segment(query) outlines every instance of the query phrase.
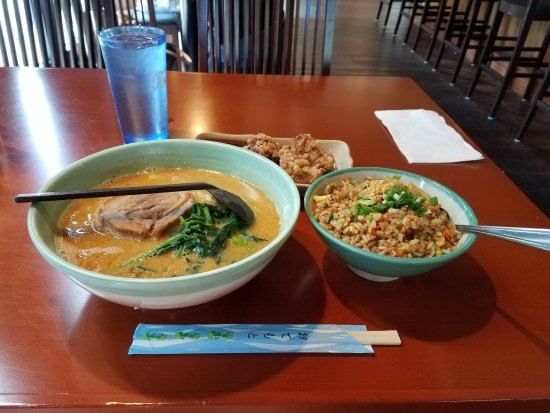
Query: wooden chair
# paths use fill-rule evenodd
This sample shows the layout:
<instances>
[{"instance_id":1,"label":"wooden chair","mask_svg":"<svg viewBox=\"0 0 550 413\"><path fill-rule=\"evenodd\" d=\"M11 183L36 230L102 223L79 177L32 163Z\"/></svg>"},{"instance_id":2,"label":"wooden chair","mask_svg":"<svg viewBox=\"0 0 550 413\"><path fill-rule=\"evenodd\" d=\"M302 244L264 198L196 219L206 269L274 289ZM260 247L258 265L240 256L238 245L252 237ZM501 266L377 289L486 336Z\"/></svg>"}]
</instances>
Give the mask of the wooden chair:
<instances>
[{"instance_id":1,"label":"wooden chair","mask_svg":"<svg viewBox=\"0 0 550 413\"><path fill-rule=\"evenodd\" d=\"M550 68L546 68L546 73L537 91L533 100L530 105L528 112L522 124L518 130L515 137L515 142L521 142L525 133L529 127L535 115L539 109L549 110L550 106L546 103L544 101L545 98L550 97Z\"/></svg>"},{"instance_id":2,"label":"wooden chair","mask_svg":"<svg viewBox=\"0 0 550 413\"><path fill-rule=\"evenodd\" d=\"M461 69L468 50L475 50L475 55L472 63L477 64L489 32L491 28L490 20L495 4L498 0L469 0L471 9L469 14L466 14L466 20L459 19L457 14L458 8L461 4L461 0L454 2L445 30L444 37L436 58L433 69L437 70L446 48L458 54L457 60L450 83L454 85Z\"/></svg>"},{"instance_id":3,"label":"wooden chair","mask_svg":"<svg viewBox=\"0 0 550 413\"><path fill-rule=\"evenodd\" d=\"M544 74L543 70L548 67L548 62L544 62L550 42L550 30L547 29L546 35L541 45L534 47L526 47L525 44L531 25L533 21L550 21L550 0L500 0L496 14L479 63L466 96L467 100L471 98L477 85L481 72L486 72L494 79L500 82L500 87L496 98L490 110L488 118L493 119L513 78L519 77L530 79L523 98L528 99L532 91L535 79L542 79ZM503 19L507 15L518 19L519 28L516 36L499 37L498 32ZM510 62L503 77L491 67L490 62L501 61ZM513 46L509 45L513 41Z\"/></svg>"},{"instance_id":4,"label":"wooden chair","mask_svg":"<svg viewBox=\"0 0 550 413\"><path fill-rule=\"evenodd\" d=\"M403 44L406 45L408 41L415 18L422 15L423 10L424 2L420 0L403 0L401 4L393 34L396 36L398 32L402 18L404 17L409 20L405 34Z\"/></svg>"},{"instance_id":5,"label":"wooden chair","mask_svg":"<svg viewBox=\"0 0 550 413\"><path fill-rule=\"evenodd\" d=\"M459 12L458 7L460 0L436 0L425 0L423 11L412 48L415 51L419 43L422 33L426 33L431 37L424 61L428 63L431 57L440 32L444 32L450 20L450 16L454 11L454 25L458 24L465 25L467 20L467 16L470 12L472 0L467 0L465 6L465 10Z\"/></svg>"},{"instance_id":6,"label":"wooden chair","mask_svg":"<svg viewBox=\"0 0 550 413\"><path fill-rule=\"evenodd\" d=\"M182 29L180 14L180 8L182 4L186 4L188 2L172 1L168 2L169 8L164 8L157 5L157 0L116 0L113 2L116 12L115 14L118 20L115 25L142 25L155 26L163 29L174 44L178 44L178 39ZM159 4L164 5L164 3Z\"/></svg>"},{"instance_id":7,"label":"wooden chair","mask_svg":"<svg viewBox=\"0 0 550 413\"><path fill-rule=\"evenodd\" d=\"M0 66L64 67L71 68L104 68L98 37L99 32L104 28L115 26L137 24L155 25L163 22L156 18L153 0L60 0L52 1L23 0L11 2L0 1L0 25L6 28L5 33L0 29ZM168 62L174 62L171 68L181 70L183 62L189 63L189 59L178 47L167 44Z\"/></svg>"},{"instance_id":8,"label":"wooden chair","mask_svg":"<svg viewBox=\"0 0 550 413\"><path fill-rule=\"evenodd\" d=\"M106 19L106 27L130 25L143 25L159 27L164 30L167 36L167 66L168 70L186 71L186 66L192 69L192 61L189 55L183 51L184 47L188 45L186 41L188 34L184 27L184 19L185 9L191 5L191 0L186 0L170 1L167 9L156 5L157 0L100 0Z\"/></svg>"},{"instance_id":9,"label":"wooden chair","mask_svg":"<svg viewBox=\"0 0 550 413\"><path fill-rule=\"evenodd\" d=\"M8 2L0 1L0 26L6 27L5 36L0 29L0 66L66 67L77 68L99 68L103 66L97 35L105 23L102 19L101 5L96 1L63 0L51 1L20 0Z\"/></svg>"},{"instance_id":10,"label":"wooden chair","mask_svg":"<svg viewBox=\"0 0 550 413\"><path fill-rule=\"evenodd\" d=\"M198 21L198 49L199 71L203 72L313 75L318 74L329 75L332 55L335 9L336 0L203 0L197 3Z\"/></svg>"}]
</instances>

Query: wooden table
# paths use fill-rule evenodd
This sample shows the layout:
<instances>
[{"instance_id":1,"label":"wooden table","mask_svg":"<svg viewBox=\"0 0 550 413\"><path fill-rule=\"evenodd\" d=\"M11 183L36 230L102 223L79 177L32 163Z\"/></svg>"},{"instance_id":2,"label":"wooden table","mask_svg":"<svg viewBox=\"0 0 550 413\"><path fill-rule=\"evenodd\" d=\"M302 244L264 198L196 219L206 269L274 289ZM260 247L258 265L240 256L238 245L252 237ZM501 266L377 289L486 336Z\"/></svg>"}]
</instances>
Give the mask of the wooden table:
<instances>
[{"instance_id":1,"label":"wooden table","mask_svg":"<svg viewBox=\"0 0 550 413\"><path fill-rule=\"evenodd\" d=\"M109 303L91 295L48 265L34 249L26 232L26 206L12 203L14 193L35 191L52 175L77 158L122 143L106 79L103 71L73 70L0 69L0 214L2 218L0 244L0 405L5 406L96 408L117 406L127 410L144 406L235 411L265 410L278 411L320 411L368 408L382 412L497 411L550 411L550 254L494 239L480 237L467 254L432 274L388 283L374 283L357 277L322 243L302 213L294 234L271 264L257 278L231 295L207 304L175 311L139 311ZM308 131L318 138L340 138L348 142L355 164L401 168L423 174L453 188L471 204L483 224L549 227L549 221L490 160L460 164L408 165L372 112L376 109L425 108L443 112L411 79L375 77L308 78L191 74L169 73L169 101L172 137L186 137L210 130L239 133L263 131L281 137ZM365 324L371 329L398 329L403 341L402 347L378 347L374 356L275 355L130 357L126 353L137 322L191 323L248 322L350 323Z\"/></svg>"}]
</instances>

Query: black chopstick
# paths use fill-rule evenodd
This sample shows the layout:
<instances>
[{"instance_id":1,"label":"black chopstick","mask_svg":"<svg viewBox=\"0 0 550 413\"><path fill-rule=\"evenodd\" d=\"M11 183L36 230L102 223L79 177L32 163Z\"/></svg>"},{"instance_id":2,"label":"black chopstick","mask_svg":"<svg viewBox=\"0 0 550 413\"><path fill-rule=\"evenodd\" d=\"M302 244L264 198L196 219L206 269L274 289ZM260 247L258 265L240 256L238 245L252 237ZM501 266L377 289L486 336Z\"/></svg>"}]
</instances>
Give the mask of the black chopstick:
<instances>
[{"instance_id":1,"label":"black chopstick","mask_svg":"<svg viewBox=\"0 0 550 413\"><path fill-rule=\"evenodd\" d=\"M35 193L19 194L14 197L15 203L35 202L65 200L103 197L160 193L194 190L209 189L217 189L217 186L202 182L186 183L162 185L158 185L131 187L105 188L99 189L78 190L62 192L53 192Z\"/></svg>"}]
</instances>

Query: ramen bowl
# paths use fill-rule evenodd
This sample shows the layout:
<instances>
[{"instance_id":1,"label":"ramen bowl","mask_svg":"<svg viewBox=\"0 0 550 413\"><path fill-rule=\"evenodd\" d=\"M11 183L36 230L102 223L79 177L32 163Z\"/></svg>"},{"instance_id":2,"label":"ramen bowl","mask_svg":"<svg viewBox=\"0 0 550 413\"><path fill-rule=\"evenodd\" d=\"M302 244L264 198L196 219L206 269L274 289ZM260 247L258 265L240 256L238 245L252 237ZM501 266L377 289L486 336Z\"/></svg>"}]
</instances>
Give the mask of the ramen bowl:
<instances>
[{"instance_id":1,"label":"ramen bowl","mask_svg":"<svg viewBox=\"0 0 550 413\"><path fill-rule=\"evenodd\" d=\"M472 245L477 237L473 234L463 233L455 249L450 252L437 256L417 258L402 258L380 254L348 244L329 231L316 220L312 208L313 197L324 194L325 188L331 183L339 182L343 179L361 180L367 177L381 178L399 176L402 183L412 183L431 197L437 197L439 203L454 223L476 225L477 219L472 209L463 198L447 187L431 179L411 172L394 169L373 167L356 167L342 170L338 170L317 179L307 190L304 201L305 210L310 221L316 231L329 248L344 261L353 272L362 277L374 281L391 281L404 277L414 276L428 272L442 266L464 254Z\"/></svg>"},{"instance_id":2,"label":"ramen bowl","mask_svg":"<svg viewBox=\"0 0 550 413\"><path fill-rule=\"evenodd\" d=\"M41 188L40 192L67 191L91 188L111 178L151 168L191 167L218 171L243 179L261 189L273 203L279 215L280 229L278 235L263 248L251 255L232 264L201 273L163 278L133 278L108 275L84 269L65 260L56 252L55 237L59 220L70 201L41 202L32 204L28 214L28 230L33 243L45 260L72 280L93 294L112 302L132 307L152 309L169 309L187 307L210 301L234 291L255 277L275 256L290 235L296 223L300 208L300 199L295 185L288 175L271 161L249 151L226 144L180 139L182 140L153 141L114 147L86 157L67 167L51 179Z\"/></svg>"}]
</instances>

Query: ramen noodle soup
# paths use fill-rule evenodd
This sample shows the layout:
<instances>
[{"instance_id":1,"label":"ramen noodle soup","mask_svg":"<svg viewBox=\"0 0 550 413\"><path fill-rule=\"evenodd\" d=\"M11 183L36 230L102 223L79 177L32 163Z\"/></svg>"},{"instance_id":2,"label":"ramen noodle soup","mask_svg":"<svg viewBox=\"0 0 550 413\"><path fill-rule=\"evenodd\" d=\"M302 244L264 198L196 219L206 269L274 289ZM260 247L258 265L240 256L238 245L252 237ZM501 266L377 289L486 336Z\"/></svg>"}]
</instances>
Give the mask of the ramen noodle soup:
<instances>
[{"instance_id":1,"label":"ramen noodle soup","mask_svg":"<svg viewBox=\"0 0 550 413\"><path fill-rule=\"evenodd\" d=\"M147 169L140 172L114 178L103 184L98 188L171 184L189 182L203 182L212 184L239 196L251 207L255 216L253 224L247 225L232 212L220 204L206 191L196 191L86 199L76 200L69 205L59 221L56 239L56 247L58 254L71 263L88 270L110 275L139 278L170 277L214 270L246 258L265 246L276 237L279 231L279 217L274 205L260 189L241 179L219 172L194 168Z\"/></svg>"}]
</instances>

